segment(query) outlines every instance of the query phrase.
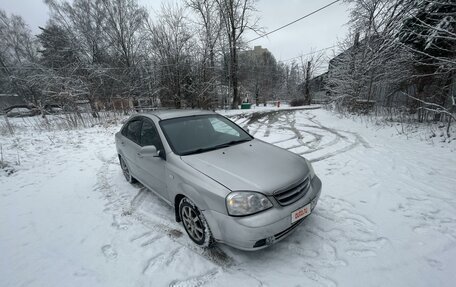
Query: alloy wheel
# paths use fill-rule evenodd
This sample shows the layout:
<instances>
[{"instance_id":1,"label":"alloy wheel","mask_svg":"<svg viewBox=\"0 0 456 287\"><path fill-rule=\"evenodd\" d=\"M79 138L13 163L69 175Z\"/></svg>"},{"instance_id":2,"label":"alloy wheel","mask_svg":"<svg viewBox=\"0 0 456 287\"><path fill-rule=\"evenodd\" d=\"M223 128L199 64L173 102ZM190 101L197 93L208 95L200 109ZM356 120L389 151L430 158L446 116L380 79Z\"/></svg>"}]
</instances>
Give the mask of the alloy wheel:
<instances>
[{"instance_id":1,"label":"alloy wheel","mask_svg":"<svg viewBox=\"0 0 456 287\"><path fill-rule=\"evenodd\" d=\"M195 211L189 206L184 206L182 209L182 218L184 225L185 228L190 236L196 241L202 241L204 237L204 231L203 224L201 220Z\"/></svg>"}]
</instances>

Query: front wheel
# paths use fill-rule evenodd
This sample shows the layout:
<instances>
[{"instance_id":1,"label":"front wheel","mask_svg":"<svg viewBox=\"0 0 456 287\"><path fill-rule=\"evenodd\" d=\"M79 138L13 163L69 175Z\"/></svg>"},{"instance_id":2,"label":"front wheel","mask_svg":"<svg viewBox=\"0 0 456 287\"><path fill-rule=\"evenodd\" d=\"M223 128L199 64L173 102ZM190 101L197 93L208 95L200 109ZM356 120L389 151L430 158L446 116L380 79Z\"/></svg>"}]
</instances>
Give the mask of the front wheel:
<instances>
[{"instance_id":1,"label":"front wheel","mask_svg":"<svg viewBox=\"0 0 456 287\"><path fill-rule=\"evenodd\" d=\"M185 197L180 203L179 208L179 213L183 223L185 229L191 240L197 244L203 247L210 247L213 243L213 239L208 225L206 220L204 216L192 202Z\"/></svg>"},{"instance_id":2,"label":"front wheel","mask_svg":"<svg viewBox=\"0 0 456 287\"><path fill-rule=\"evenodd\" d=\"M130 171L128 167L125 162L121 156L119 156L120 165L124 176L126 180L130 183L135 183L136 181L136 179L132 176Z\"/></svg>"}]
</instances>

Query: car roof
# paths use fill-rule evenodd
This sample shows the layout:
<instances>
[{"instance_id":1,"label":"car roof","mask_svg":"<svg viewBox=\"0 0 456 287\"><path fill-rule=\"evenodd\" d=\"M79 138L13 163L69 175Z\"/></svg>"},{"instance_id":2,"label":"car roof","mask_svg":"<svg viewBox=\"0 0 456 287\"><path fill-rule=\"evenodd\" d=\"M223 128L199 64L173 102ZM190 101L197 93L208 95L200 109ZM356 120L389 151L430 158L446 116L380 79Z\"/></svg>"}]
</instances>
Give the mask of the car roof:
<instances>
[{"instance_id":1,"label":"car roof","mask_svg":"<svg viewBox=\"0 0 456 287\"><path fill-rule=\"evenodd\" d=\"M152 111L145 113L141 113L138 115L147 116L155 116L161 120L190 116L205 115L216 114L215 112L204 110L181 109L171 109L169 110L158 110Z\"/></svg>"},{"instance_id":2,"label":"car roof","mask_svg":"<svg viewBox=\"0 0 456 287\"><path fill-rule=\"evenodd\" d=\"M25 108L31 110L33 107L23 104L25 105L13 105L8 107L3 110L7 112L8 112L12 110L12 109L19 108Z\"/></svg>"}]
</instances>

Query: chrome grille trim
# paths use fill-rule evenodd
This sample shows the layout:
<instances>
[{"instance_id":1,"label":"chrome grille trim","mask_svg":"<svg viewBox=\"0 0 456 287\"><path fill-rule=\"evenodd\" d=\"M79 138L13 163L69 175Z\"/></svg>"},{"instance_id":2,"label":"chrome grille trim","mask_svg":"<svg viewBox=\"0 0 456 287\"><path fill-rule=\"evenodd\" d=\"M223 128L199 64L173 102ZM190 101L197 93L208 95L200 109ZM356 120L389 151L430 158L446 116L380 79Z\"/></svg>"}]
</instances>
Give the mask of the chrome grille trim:
<instances>
[{"instance_id":1,"label":"chrome grille trim","mask_svg":"<svg viewBox=\"0 0 456 287\"><path fill-rule=\"evenodd\" d=\"M284 206L289 205L295 202L301 198L306 194L309 189L310 185L310 179L308 176L307 178L297 185L291 188L281 191L274 193L274 197L280 205Z\"/></svg>"}]
</instances>

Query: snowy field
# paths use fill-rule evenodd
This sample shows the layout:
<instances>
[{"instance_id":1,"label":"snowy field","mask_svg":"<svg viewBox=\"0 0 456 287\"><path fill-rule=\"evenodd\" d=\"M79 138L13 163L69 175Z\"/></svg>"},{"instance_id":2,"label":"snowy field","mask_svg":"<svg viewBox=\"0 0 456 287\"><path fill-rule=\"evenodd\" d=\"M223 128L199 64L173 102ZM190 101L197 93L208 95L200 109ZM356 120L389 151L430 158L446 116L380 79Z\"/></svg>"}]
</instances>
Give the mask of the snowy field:
<instances>
[{"instance_id":1,"label":"snowy field","mask_svg":"<svg viewBox=\"0 0 456 287\"><path fill-rule=\"evenodd\" d=\"M118 164L113 135L119 130L119 125L102 126L66 131L37 132L33 129L17 129L15 136L0 136L3 159L9 166L0 171L0 286L218 286L454 286L456 277L456 141L445 143L424 141L416 137L408 138L398 135L395 127L378 128L348 119L341 119L325 110L285 110L262 109L263 113L225 112L238 124L249 129L254 136L301 155L311 160L323 183L322 196L314 212L286 239L264 250L253 252L239 251L223 245L207 251L196 247L187 236L182 226L174 221L173 210L141 185L130 185L125 181ZM20 125L22 120L15 118L16 124Z\"/></svg>"}]
</instances>

